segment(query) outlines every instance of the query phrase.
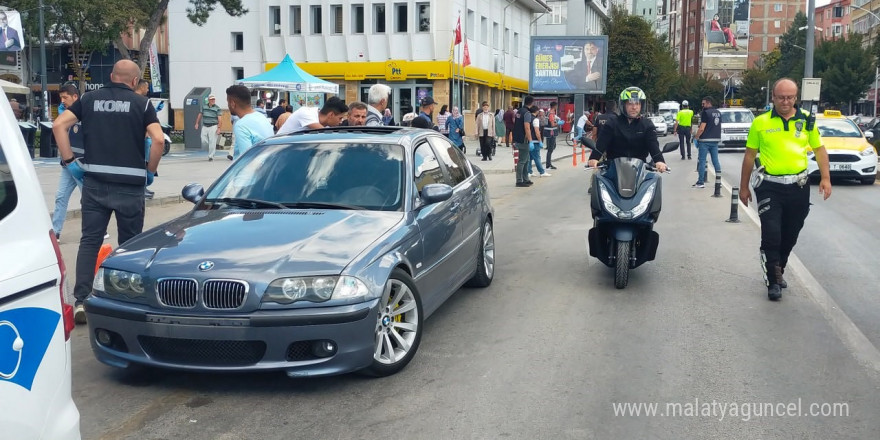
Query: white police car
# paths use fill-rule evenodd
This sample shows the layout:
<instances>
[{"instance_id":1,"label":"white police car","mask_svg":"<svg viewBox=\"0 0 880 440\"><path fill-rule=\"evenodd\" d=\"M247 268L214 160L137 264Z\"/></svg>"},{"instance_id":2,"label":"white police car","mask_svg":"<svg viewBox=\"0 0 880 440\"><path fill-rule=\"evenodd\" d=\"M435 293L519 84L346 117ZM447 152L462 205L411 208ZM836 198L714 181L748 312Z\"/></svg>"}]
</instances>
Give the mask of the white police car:
<instances>
[{"instance_id":1,"label":"white police car","mask_svg":"<svg viewBox=\"0 0 880 440\"><path fill-rule=\"evenodd\" d=\"M0 93L0 439L79 439L79 413L71 396L71 352L70 333L74 327L72 307L66 302L65 268L33 165L5 94Z\"/></svg>"}]
</instances>

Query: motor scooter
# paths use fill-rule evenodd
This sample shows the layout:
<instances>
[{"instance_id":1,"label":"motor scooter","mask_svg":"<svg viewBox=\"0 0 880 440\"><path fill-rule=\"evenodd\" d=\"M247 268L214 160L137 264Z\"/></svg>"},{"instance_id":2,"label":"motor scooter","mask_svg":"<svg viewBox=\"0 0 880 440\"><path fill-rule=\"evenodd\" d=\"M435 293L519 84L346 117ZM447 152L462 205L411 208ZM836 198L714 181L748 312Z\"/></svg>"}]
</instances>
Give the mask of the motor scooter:
<instances>
[{"instance_id":1,"label":"motor scooter","mask_svg":"<svg viewBox=\"0 0 880 440\"><path fill-rule=\"evenodd\" d=\"M661 190L662 181L655 168L640 158L615 158L610 166L606 163L599 166L600 172L593 174L591 185L591 210L594 223L588 234L589 253L606 265L615 269L615 288L622 289L628 285L629 271L648 261L654 260L659 243L659 234L653 230L654 223L658 220L662 204ZM668 144L663 151L672 146ZM607 172L611 166L613 171Z\"/></svg>"}]
</instances>

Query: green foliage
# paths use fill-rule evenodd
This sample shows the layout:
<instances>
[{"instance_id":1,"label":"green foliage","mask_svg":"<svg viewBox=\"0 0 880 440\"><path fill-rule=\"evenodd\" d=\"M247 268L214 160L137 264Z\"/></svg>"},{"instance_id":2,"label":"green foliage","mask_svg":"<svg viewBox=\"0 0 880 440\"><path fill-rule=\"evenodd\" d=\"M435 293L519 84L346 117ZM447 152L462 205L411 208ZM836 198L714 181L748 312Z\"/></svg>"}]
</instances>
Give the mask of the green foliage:
<instances>
[{"instance_id":1,"label":"green foliage","mask_svg":"<svg viewBox=\"0 0 880 440\"><path fill-rule=\"evenodd\" d=\"M768 81L772 87L773 79L767 71L755 69L747 69L743 74L742 84L737 93L737 97L742 98L746 107L759 109L764 107L767 103Z\"/></svg>"},{"instance_id":2,"label":"green foliage","mask_svg":"<svg viewBox=\"0 0 880 440\"><path fill-rule=\"evenodd\" d=\"M190 5L187 9L187 16L191 22L199 26L203 26L211 14L219 4L230 16L237 17L244 15L249 11L242 6L242 0L190 0Z\"/></svg>"},{"instance_id":3,"label":"green foliage","mask_svg":"<svg viewBox=\"0 0 880 440\"><path fill-rule=\"evenodd\" d=\"M862 48L863 35L855 33L850 33L847 39L824 40L819 44L815 52L814 61L818 77L822 77L822 89L821 93L822 101L843 107L861 98L874 83L875 66L872 47Z\"/></svg>"},{"instance_id":4,"label":"green foliage","mask_svg":"<svg viewBox=\"0 0 880 440\"><path fill-rule=\"evenodd\" d=\"M774 67L773 76L777 78L788 77L792 79L799 85L803 77L805 61L806 33L806 29L798 30L802 27L806 27L807 23L807 18L805 14L799 11L790 25L787 31L781 36L778 48L780 54L779 58Z\"/></svg>"},{"instance_id":5,"label":"green foliage","mask_svg":"<svg viewBox=\"0 0 880 440\"><path fill-rule=\"evenodd\" d=\"M690 76L679 76L674 83L668 95L668 99L677 101L688 100L691 108L698 112L700 107L700 102L702 98L707 96L712 97L716 105L722 101L724 88L722 83L717 80L698 75Z\"/></svg>"},{"instance_id":6,"label":"green foliage","mask_svg":"<svg viewBox=\"0 0 880 440\"><path fill-rule=\"evenodd\" d=\"M668 98L678 81L678 67L665 36L657 36L651 25L641 17L628 15L625 9L613 5L609 19L603 21L603 33L609 37L608 71L607 92L606 99L616 99L620 92L627 87L634 86L642 88L651 102L659 102Z\"/></svg>"}]
</instances>

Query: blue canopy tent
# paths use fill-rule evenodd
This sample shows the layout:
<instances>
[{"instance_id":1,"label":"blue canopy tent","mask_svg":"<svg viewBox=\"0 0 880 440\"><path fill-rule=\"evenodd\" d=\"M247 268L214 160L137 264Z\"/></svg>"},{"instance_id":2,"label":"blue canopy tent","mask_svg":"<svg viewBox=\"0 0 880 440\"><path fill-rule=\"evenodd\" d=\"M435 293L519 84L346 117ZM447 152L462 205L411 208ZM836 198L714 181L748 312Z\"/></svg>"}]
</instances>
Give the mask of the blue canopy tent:
<instances>
[{"instance_id":1,"label":"blue canopy tent","mask_svg":"<svg viewBox=\"0 0 880 440\"><path fill-rule=\"evenodd\" d=\"M288 54L284 58L278 65L267 71L257 75L239 80L237 83L251 88L268 89L276 89L291 92L322 93L331 93L338 94L339 86L331 82L316 77L306 72L297 66Z\"/></svg>"}]
</instances>

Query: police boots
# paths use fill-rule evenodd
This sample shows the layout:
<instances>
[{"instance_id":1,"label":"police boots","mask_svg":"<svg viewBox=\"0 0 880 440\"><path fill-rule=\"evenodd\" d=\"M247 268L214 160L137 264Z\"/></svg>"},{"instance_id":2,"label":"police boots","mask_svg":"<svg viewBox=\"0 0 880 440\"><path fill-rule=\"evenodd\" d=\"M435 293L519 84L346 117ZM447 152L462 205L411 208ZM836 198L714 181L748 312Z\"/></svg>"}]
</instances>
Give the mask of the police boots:
<instances>
[{"instance_id":1,"label":"police boots","mask_svg":"<svg viewBox=\"0 0 880 440\"><path fill-rule=\"evenodd\" d=\"M767 279L768 291L768 299L772 301L777 301L781 299L782 295L780 282L781 278L781 270L778 265L767 262L765 265L765 271Z\"/></svg>"},{"instance_id":2,"label":"police boots","mask_svg":"<svg viewBox=\"0 0 880 440\"><path fill-rule=\"evenodd\" d=\"M776 265L778 266L775 266L775 278L777 282L781 288L788 288L787 283L783 278L784 269L780 266Z\"/></svg>"}]
</instances>

